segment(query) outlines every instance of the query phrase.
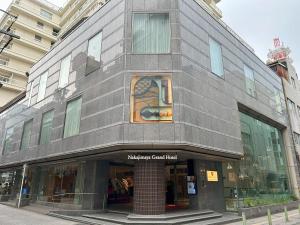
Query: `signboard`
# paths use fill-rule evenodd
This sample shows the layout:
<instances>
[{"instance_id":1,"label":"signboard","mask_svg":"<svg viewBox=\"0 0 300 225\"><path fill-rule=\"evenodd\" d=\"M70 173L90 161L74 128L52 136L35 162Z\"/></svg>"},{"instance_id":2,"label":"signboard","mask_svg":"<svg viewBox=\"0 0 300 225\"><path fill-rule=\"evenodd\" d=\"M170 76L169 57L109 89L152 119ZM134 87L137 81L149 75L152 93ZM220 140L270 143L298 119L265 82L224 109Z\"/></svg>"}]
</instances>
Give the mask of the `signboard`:
<instances>
[{"instance_id":1,"label":"signboard","mask_svg":"<svg viewBox=\"0 0 300 225\"><path fill-rule=\"evenodd\" d=\"M196 184L196 180L195 176L187 176L187 189L188 195L196 195L197 193Z\"/></svg>"},{"instance_id":2,"label":"signboard","mask_svg":"<svg viewBox=\"0 0 300 225\"><path fill-rule=\"evenodd\" d=\"M207 181L212 182L218 182L218 172L216 171L207 171Z\"/></svg>"}]
</instances>

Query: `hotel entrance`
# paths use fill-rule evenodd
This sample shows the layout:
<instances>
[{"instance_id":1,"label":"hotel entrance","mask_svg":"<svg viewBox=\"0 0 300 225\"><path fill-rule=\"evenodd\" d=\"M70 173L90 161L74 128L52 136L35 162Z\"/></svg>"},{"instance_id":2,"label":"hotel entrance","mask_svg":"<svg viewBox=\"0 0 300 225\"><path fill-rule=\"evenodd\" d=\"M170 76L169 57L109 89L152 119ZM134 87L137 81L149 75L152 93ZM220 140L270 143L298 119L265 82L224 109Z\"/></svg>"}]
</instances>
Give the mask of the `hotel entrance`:
<instances>
[{"instance_id":1,"label":"hotel entrance","mask_svg":"<svg viewBox=\"0 0 300 225\"><path fill-rule=\"evenodd\" d=\"M174 210L187 209L189 206L188 185L187 186L188 180L187 181L188 175L188 170L187 161L183 161L181 162L171 163L167 163L165 167L166 181L166 210L169 211Z\"/></svg>"},{"instance_id":2,"label":"hotel entrance","mask_svg":"<svg viewBox=\"0 0 300 225\"><path fill-rule=\"evenodd\" d=\"M133 194L134 182L133 178L134 174L134 166L132 165L110 162L109 176L107 194L107 204L108 208L113 210L132 211L133 205Z\"/></svg>"}]
</instances>

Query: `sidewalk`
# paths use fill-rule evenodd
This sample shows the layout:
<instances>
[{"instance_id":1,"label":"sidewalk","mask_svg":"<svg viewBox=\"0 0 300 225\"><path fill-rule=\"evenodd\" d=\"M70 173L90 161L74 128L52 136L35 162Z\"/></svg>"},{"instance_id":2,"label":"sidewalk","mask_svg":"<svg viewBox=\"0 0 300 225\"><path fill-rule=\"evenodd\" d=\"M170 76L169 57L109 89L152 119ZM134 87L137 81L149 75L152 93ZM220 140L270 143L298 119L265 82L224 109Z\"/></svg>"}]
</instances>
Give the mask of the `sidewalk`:
<instances>
[{"instance_id":1,"label":"sidewalk","mask_svg":"<svg viewBox=\"0 0 300 225\"><path fill-rule=\"evenodd\" d=\"M300 217L299 210L297 209L295 210L288 211L289 221L290 222L285 222L285 217L284 212L279 213L272 215L272 225L300 225ZM267 215L265 216L247 220L247 225L268 225L268 220ZM237 222L228 224L229 225L243 225L243 224L242 220L241 222Z\"/></svg>"}]
</instances>

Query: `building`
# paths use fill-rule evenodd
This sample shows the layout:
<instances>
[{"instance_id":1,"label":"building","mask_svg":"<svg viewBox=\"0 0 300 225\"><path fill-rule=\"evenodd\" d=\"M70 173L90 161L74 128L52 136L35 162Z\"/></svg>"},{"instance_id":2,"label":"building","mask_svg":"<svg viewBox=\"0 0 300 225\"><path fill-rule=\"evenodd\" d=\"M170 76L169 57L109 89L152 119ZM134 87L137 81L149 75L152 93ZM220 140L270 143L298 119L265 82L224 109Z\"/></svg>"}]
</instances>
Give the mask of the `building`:
<instances>
[{"instance_id":1,"label":"building","mask_svg":"<svg viewBox=\"0 0 300 225\"><path fill-rule=\"evenodd\" d=\"M2 107L19 94L24 91L27 83L27 76L25 75L30 69L43 55L47 53L55 42L63 38L83 21L104 5L109 0L68 0L64 6L60 8L44 0L14 0L8 8L7 11L13 15L19 16L17 20L13 25L10 31L20 36L19 40L14 39L5 49L0 58L0 82L4 85L0 90L0 107ZM216 5L217 1L198 0L198 3L205 7L210 13L219 18L223 15ZM8 15L4 15L0 20L0 28L6 30L9 25L11 20ZM1 37L0 47L6 45L8 37Z\"/></svg>"},{"instance_id":2,"label":"building","mask_svg":"<svg viewBox=\"0 0 300 225\"><path fill-rule=\"evenodd\" d=\"M46 204L64 208L82 210L109 209L131 211L140 216L128 215L132 225L146 215L159 215L172 210L196 209L200 210L209 209L221 212L234 210L252 205L255 200L275 201L274 194L280 199L290 199L293 194L298 195L297 174L293 174L288 132L289 126L281 79L271 70L227 27L194 0L163 0L141 1L111 0L67 35L65 39L58 43L38 62L31 69L27 87L26 97L2 113L0 120L0 136L1 144L0 169L3 189L0 200L20 205L31 204ZM189 217L191 222L195 215Z\"/></svg>"},{"instance_id":3,"label":"building","mask_svg":"<svg viewBox=\"0 0 300 225\"><path fill-rule=\"evenodd\" d=\"M58 7L54 6L47 2L42 0L30 1L32 0L14 0L10 5L7 10L9 13L18 17L9 31L20 36L20 39L14 39L4 50L0 56L0 82L4 85L0 89L0 107L4 106L4 105L26 89L27 79L26 72L29 72L33 64L37 62L43 55L49 51L51 46L56 40L56 35L60 28L59 25L60 18L57 14ZM0 28L6 30L10 24L10 15L4 14L0 21ZM8 41L7 36L3 36L0 43L2 47Z\"/></svg>"},{"instance_id":4,"label":"building","mask_svg":"<svg viewBox=\"0 0 300 225\"><path fill-rule=\"evenodd\" d=\"M298 169L300 164L300 84L297 73L293 65L293 61L290 56L291 50L282 43L278 37L274 41L274 49L269 51L267 65L278 74L282 81L284 92L285 100L286 98L287 110L291 129L289 133L290 134L291 144L290 148L297 153L294 154L294 160L295 172L300 173Z\"/></svg>"}]
</instances>

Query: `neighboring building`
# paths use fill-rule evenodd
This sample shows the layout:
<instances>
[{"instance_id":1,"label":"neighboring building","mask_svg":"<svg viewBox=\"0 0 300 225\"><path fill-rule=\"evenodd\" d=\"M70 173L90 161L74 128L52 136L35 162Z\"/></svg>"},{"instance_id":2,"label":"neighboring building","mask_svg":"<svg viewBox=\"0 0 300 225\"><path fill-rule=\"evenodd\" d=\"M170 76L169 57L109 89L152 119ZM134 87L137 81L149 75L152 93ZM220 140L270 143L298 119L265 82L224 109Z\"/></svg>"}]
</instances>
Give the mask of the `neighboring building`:
<instances>
[{"instance_id":1,"label":"neighboring building","mask_svg":"<svg viewBox=\"0 0 300 225\"><path fill-rule=\"evenodd\" d=\"M54 46L30 71L26 97L0 114L0 177L8 186L2 189L1 201L17 202L22 205L29 204L46 204L71 209L109 209L130 211L140 215L130 215L127 219L133 224L150 215L164 214L166 210L178 212L185 209L228 211L257 204L290 198L293 194L298 196L297 174L293 173L288 133L289 125L281 81L279 77L271 70L226 26L194 0L163 0L141 1L111 0ZM187 224L196 219L197 213L185 218ZM220 217L220 214L207 214L207 219ZM21 190L23 199L17 199Z\"/></svg>"},{"instance_id":2,"label":"neighboring building","mask_svg":"<svg viewBox=\"0 0 300 225\"><path fill-rule=\"evenodd\" d=\"M21 37L20 39L14 39L4 50L0 56L0 81L3 85L0 89L0 107L1 107L14 98L20 93L25 90L27 83L27 79L26 72L29 72L33 64L35 64L43 55L49 51L51 46L56 40L56 36L55 32L59 30L59 17L57 14L58 7L54 6L43 0L14 0L10 5L7 10L9 13L18 17L9 31ZM10 23L10 18L8 15L4 14L0 21L0 29L6 30ZM7 35L0 40L0 46L3 46L7 41Z\"/></svg>"},{"instance_id":3,"label":"neighboring building","mask_svg":"<svg viewBox=\"0 0 300 225\"><path fill-rule=\"evenodd\" d=\"M300 174L300 171L296 168L300 168L300 84L297 73L293 65L293 61L290 56L291 50L282 43L281 43L279 37L274 40L274 49L269 51L267 65L278 74L282 81L284 91L284 95L286 100L291 130L290 131L290 137L292 141L291 149L296 152L294 159L296 171Z\"/></svg>"}]
</instances>

